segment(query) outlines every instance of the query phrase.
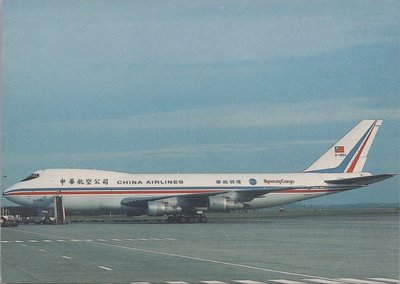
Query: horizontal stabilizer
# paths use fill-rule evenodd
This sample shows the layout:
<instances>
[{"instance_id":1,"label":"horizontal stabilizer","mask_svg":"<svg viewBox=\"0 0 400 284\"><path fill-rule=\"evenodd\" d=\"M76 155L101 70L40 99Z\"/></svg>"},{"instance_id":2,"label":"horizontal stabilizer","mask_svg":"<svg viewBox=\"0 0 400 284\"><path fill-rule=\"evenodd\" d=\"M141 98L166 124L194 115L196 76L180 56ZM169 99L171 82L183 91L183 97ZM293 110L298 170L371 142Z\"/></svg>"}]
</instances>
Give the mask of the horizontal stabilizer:
<instances>
[{"instance_id":1,"label":"horizontal stabilizer","mask_svg":"<svg viewBox=\"0 0 400 284\"><path fill-rule=\"evenodd\" d=\"M326 180L325 182L329 184L342 185L367 186L365 185L367 185L375 183L392 177L396 175L397 174L383 174L379 175L376 175L360 177L343 179L331 180Z\"/></svg>"}]
</instances>

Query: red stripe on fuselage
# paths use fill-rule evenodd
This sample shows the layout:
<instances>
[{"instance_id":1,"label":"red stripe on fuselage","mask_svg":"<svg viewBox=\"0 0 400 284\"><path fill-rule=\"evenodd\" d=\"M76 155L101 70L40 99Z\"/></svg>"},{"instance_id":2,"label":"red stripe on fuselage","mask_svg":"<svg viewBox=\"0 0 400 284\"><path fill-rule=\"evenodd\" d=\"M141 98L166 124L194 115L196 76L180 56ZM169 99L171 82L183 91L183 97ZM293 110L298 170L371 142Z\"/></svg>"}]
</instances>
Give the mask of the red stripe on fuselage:
<instances>
[{"instance_id":1,"label":"red stripe on fuselage","mask_svg":"<svg viewBox=\"0 0 400 284\"><path fill-rule=\"evenodd\" d=\"M118 194L147 194L145 195L152 194L192 194L199 193L197 194L206 193L215 193L220 191L210 190L194 190L190 191L184 190L167 190L149 191L151 190L143 191L130 191L112 190L106 191L101 191L38 191L16 192L6 193L7 196L21 196L25 195L29 196L34 195L95 195Z\"/></svg>"},{"instance_id":2,"label":"red stripe on fuselage","mask_svg":"<svg viewBox=\"0 0 400 284\"><path fill-rule=\"evenodd\" d=\"M153 191L132 191L111 190L107 191L47 191L37 191L21 192L17 192L6 194L9 196L35 196L58 195L118 195L116 194L125 195L130 195L134 194L145 195L153 194L157 195L168 194L196 194L213 193L217 193L220 191L210 190L200 190L194 191L180 190L167 191L163 190ZM337 192L342 190L320 190L298 189L291 190L284 190L271 193L324 193Z\"/></svg>"}]
</instances>

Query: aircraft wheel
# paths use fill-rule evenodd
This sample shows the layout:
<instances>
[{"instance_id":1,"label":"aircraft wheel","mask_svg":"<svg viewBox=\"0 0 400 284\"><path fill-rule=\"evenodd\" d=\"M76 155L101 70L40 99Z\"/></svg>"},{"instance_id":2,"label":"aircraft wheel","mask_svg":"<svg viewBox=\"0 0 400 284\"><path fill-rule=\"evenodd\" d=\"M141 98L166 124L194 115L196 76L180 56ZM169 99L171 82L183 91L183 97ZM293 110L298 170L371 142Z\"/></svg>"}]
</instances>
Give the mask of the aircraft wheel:
<instances>
[{"instance_id":1,"label":"aircraft wheel","mask_svg":"<svg viewBox=\"0 0 400 284\"><path fill-rule=\"evenodd\" d=\"M46 217L43 221L44 224L51 224L51 219L47 217L47 219Z\"/></svg>"},{"instance_id":2,"label":"aircraft wheel","mask_svg":"<svg viewBox=\"0 0 400 284\"><path fill-rule=\"evenodd\" d=\"M207 223L207 217L203 215L203 216L200 217L199 220L200 223Z\"/></svg>"}]
</instances>

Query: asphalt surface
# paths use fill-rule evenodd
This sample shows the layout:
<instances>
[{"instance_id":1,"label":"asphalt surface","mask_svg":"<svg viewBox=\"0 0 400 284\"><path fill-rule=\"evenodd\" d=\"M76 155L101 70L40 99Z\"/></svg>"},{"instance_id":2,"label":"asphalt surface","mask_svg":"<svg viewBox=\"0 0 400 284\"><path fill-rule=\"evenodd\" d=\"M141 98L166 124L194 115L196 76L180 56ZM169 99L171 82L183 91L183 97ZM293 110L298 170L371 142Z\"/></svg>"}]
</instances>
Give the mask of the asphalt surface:
<instances>
[{"instance_id":1,"label":"asphalt surface","mask_svg":"<svg viewBox=\"0 0 400 284\"><path fill-rule=\"evenodd\" d=\"M138 282L161 283L237 283L255 284L255 282L292 284L301 283L362 283L366 284L387 283L399 283L399 218L398 214L361 216L319 217L298 217L213 220L211 213L208 224L184 224L144 223L127 224L115 223L110 224L78 223L66 225L21 225L15 228L1 228L1 274L3 283L127 283Z\"/></svg>"}]
</instances>

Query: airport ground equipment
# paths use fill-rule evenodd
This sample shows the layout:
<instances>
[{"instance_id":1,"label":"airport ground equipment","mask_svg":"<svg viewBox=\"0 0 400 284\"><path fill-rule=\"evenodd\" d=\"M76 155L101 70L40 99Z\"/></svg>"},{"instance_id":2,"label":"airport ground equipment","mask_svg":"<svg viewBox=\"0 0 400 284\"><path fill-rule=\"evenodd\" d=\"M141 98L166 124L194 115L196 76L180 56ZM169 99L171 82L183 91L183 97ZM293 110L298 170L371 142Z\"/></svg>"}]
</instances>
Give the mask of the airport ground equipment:
<instances>
[{"instance_id":1,"label":"airport ground equipment","mask_svg":"<svg viewBox=\"0 0 400 284\"><path fill-rule=\"evenodd\" d=\"M18 220L15 216L11 215L1 215L1 227L14 227L18 226Z\"/></svg>"}]
</instances>

